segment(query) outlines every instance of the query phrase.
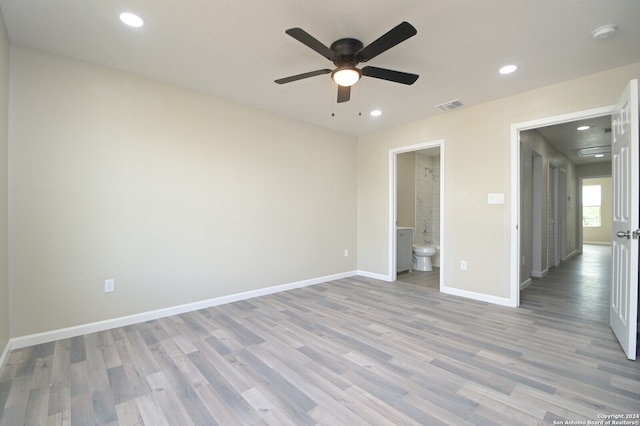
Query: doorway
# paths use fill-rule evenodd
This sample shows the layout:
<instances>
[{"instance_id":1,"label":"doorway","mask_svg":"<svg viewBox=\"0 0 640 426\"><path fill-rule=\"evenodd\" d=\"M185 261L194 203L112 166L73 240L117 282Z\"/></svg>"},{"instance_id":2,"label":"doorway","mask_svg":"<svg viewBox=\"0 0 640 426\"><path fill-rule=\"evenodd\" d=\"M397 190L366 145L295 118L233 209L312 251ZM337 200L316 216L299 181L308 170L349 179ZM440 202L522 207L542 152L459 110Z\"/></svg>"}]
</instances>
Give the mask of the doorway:
<instances>
[{"instance_id":1,"label":"doorway","mask_svg":"<svg viewBox=\"0 0 640 426\"><path fill-rule=\"evenodd\" d=\"M638 152L640 144L639 101L638 79L630 80L620 96L616 105L555 117L511 125L511 144L512 186L511 219L514 226L511 230L511 270L510 301L514 307L520 305L520 294L521 214L520 208L521 196L521 135L525 130L556 123L567 123L581 119L598 118L607 115L611 116L609 133L611 133L609 151L612 159L609 163L613 186L612 259L611 297L609 303L610 325L621 347L629 359L636 360L637 344L638 303L640 299L638 288L638 247L635 240L640 239L639 212L639 195ZM577 242L582 247L582 240Z\"/></svg>"},{"instance_id":2,"label":"doorway","mask_svg":"<svg viewBox=\"0 0 640 426\"><path fill-rule=\"evenodd\" d=\"M439 194L435 203L439 205L432 210L431 221L425 225L423 216L414 214L412 227L414 231L419 228L421 237L430 238L430 241L437 241L433 244L438 245L437 266L442 264L445 254L444 233L445 228L444 205L445 199L444 194L445 158L444 139L389 150L389 204L390 208L389 215L389 251L388 255L390 276L389 281L397 281L397 243L398 209L399 179L399 155L410 153L429 152L440 157L436 165L439 170L438 179L433 181L437 186L433 192ZM442 288L444 280L444 268L440 268L439 281L439 288ZM423 166L425 175L430 175L436 167ZM403 212L402 217L407 218L407 214ZM418 216L421 223L416 223Z\"/></svg>"},{"instance_id":3,"label":"doorway","mask_svg":"<svg viewBox=\"0 0 640 426\"><path fill-rule=\"evenodd\" d=\"M512 125L511 131L512 149L512 191L514 195L511 206L513 222L516 226L511 239L511 263L512 267L511 296L512 306L520 306L520 290L529 284L528 277L541 277L567 257L580 252L582 245L582 227L581 208L577 208L581 198L577 192L567 192L567 179L577 180L576 170L572 170L569 177L567 169L549 154L544 154L539 147L532 144L523 148L521 141L526 132L541 128L611 115L614 107L606 107ZM574 213L566 216L567 210Z\"/></svg>"}]
</instances>

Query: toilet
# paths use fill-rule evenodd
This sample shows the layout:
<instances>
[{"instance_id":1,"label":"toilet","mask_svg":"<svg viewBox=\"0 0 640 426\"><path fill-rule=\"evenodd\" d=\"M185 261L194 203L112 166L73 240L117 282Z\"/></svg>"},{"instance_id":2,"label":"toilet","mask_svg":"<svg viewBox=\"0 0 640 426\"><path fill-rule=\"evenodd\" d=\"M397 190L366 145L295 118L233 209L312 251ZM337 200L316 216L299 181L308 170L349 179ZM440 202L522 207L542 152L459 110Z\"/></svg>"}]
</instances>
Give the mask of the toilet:
<instances>
[{"instance_id":1,"label":"toilet","mask_svg":"<svg viewBox=\"0 0 640 426\"><path fill-rule=\"evenodd\" d=\"M414 244L413 247L413 269L421 271L432 271L432 263L431 258L437 251L436 247L430 246L425 246Z\"/></svg>"}]
</instances>

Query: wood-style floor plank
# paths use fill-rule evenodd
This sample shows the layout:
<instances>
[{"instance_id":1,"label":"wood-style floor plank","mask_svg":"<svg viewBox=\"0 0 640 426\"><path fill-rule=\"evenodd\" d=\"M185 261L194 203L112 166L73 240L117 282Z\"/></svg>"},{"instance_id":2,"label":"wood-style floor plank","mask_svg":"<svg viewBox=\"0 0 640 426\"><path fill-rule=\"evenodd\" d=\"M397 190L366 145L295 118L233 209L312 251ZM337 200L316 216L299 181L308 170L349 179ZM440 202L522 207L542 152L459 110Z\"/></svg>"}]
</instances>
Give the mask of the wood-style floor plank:
<instances>
[{"instance_id":1,"label":"wood-style floor plank","mask_svg":"<svg viewBox=\"0 0 640 426\"><path fill-rule=\"evenodd\" d=\"M627 360L608 325L609 247L588 246L584 253L562 264L521 292L521 307L507 308L438 293L439 271L402 273L394 284L361 277L349 278L12 351L0 375L0 426L30 424L63 425L314 425L318 424L437 425L552 424L556 422L597 420L601 414L631 414L640 412L640 363Z\"/></svg>"}]
</instances>

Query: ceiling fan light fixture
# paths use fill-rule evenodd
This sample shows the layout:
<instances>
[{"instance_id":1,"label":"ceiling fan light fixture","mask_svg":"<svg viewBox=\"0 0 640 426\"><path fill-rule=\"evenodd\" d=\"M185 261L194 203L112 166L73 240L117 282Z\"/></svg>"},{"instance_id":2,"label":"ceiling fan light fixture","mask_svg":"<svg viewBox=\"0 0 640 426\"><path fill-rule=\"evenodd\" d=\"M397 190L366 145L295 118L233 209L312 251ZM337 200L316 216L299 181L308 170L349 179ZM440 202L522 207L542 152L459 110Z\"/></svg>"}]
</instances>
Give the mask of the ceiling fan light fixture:
<instances>
[{"instance_id":1,"label":"ceiling fan light fixture","mask_svg":"<svg viewBox=\"0 0 640 426\"><path fill-rule=\"evenodd\" d=\"M347 87L354 85L360 79L361 75L359 70L353 66L343 66L333 71L331 76L335 83L340 86Z\"/></svg>"}]
</instances>

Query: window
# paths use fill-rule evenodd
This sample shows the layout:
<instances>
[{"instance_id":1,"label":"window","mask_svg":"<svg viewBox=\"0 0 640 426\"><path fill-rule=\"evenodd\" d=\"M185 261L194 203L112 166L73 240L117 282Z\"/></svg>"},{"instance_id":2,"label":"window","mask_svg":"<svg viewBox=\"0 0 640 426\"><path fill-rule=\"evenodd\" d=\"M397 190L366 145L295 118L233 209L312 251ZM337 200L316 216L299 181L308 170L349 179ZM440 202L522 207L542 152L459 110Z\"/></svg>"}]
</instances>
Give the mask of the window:
<instances>
[{"instance_id":1,"label":"window","mask_svg":"<svg viewBox=\"0 0 640 426\"><path fill-rule=\"evenodd\" d=\"M601 227L601 185L586 185L582 187L583 220L583 227Z\"/></svg>"}]
</instances>

